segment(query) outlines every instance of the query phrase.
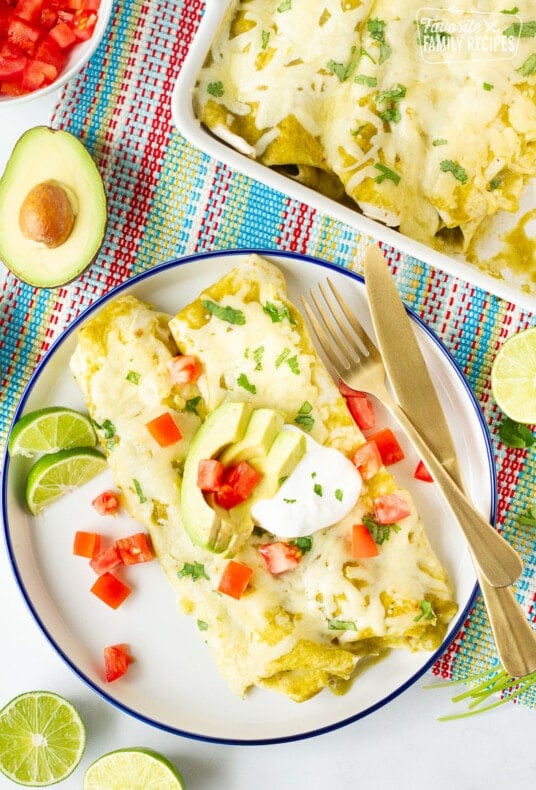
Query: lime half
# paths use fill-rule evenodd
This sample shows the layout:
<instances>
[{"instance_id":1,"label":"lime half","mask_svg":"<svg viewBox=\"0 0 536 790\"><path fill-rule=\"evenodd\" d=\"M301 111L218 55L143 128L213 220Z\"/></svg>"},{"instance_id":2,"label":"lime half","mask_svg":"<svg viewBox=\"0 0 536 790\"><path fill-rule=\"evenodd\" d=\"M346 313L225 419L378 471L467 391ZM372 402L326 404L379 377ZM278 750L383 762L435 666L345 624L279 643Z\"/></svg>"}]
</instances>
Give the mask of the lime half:
<instances>
[{"instance_id":1,"label":"lime half","mask_svg":"<svg viewBox=\"0 0 536 790\"><path fill-rule=\"evenodd\" d=\"M131 748L117 750L106 754L99 758L88 767L84 779L83 790L129 790L184 790L185 786L181 775L174 765L164 756L152 750L144 748Z\"/></svg>"},{"instance_id":2,"label":"lime half","mask_svg":"<svg viewBox=\"0 0 536 790\"><path fill-rule=\"evenodd\" d=\"M492 365L491 376L491 387L493 396L497 404L504 414L515 422L528 424L536 423L536 327L532 327L511 336L506 340L497 353Z\"/></svg>"},{"instance_id":3,"label":"lime half","mask_svg":"<svg viewBox=\"0 0 536 790\"><path fill-rule=\"evenodd\" d=\"M50 453L62 449L85 446L92 447L97 444L97 437L91 421L89 417L75 410L65 407L53 406L30 412L15 423L11 432L8 443L8 449L11 456L20 455L30 457L38 453Z\"/></svg>"},{"instance_id":4,"label":"lime half","mask_svg":"<svg viewBox=\"0 0 536 790\"><path fill-rule=\"evenodd\" d=\"M80 762L85 748L86 736L84 724L78 712L70 702L55 693L44 691L31 691L17 696L0 711L0 769L10 779L18 784L30 787L43 787L62 781L71 774Z\"/></svg>"},{"instance_id":5,"label":"lime half","mask_svg":"<svg viewBox=\"0 0 536 790\"><path fill-rule=\"evenodd\" d=\"M106 467L106 457L95 448L77 447L45 455L33 464L28 474L25 493L27 505L31 513L35 514L56 499L82 485L103 471Z\"/></svg>"}]
</instances>

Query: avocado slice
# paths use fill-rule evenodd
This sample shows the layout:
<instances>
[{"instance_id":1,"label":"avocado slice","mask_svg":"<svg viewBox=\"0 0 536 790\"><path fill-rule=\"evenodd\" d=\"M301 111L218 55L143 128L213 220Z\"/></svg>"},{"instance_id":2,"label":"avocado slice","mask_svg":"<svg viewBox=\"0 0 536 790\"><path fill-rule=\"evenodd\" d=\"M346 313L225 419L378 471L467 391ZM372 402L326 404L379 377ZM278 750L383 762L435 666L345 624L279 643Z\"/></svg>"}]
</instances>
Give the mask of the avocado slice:
<instances>
[{"instance_id":1,"label":"avocado slice","mask_svg":"<svg viewBox=\"0 0 536 790\"><path fill-rule=\"evenodd\" d=\"M222 522L220 526L220 540L223 544L227 542L226 551L227 556L233 556L251 533L255 523L251 513L255 503L261 500L273 497L278 490L283 480L290 475L305 453L307 445L305 436L300 430L282 428L276 436L267 454L250 460L252 464L264 475L249 498L229 511L215 508L222 518Z\"/></svg>"},{"instance_id":2,"label":"avocado slice","mask_svg":"<svg viewBox=\"0 0 536 790\"><path fill-rule=\"evenodd\" d=\"M79 139L67 131L38 126L26 131L15 145L0 181L0 258L7 267L22 280L34 286L52 288L66 283L78 276L94 259L103 241L107 219L106 196L101 176L91 156Z\"/></svg>"},{"instance_id":3,"label":"avocado slice","mask_svg":"<svg viewBox=\"0 0 536 790\"><path fill-rule=\"evenodd\" d=\"M260 408L254 410L242 439L232 445L220 455L219 460L226 466L244 460L249 460L258 456L266 456L276 436L283 426L284 420L283 414L270 408Z\"/></svg>"},{"instance_id":4,"label":"avocado slice","mask_svg":"<svg viewBox=\"0 0 536 790\"><path fill-rule=\"evenodd\" d=\"M247 402L225 402L207 416L193 438L185 461L181 492L181 512L185 529L193 543L217 553L227 549L228 540L223 536L219 538L221 523L221 517L206 501L203 493L197 484L198 467L201 460L215 458L229 445L242 439L254 407Z\"/></svg>"}]
</instances>

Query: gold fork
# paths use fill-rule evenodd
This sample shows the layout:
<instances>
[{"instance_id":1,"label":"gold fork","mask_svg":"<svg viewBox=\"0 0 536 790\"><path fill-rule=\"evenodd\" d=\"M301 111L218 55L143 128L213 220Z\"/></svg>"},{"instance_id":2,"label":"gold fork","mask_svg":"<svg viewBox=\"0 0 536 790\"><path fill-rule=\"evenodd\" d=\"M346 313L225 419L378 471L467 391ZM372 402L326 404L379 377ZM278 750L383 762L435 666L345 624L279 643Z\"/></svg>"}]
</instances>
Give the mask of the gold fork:
<instances>
[{"instance_id":1,"label":"gold fork","mask_svg":"<svg viewBox=\"0 0 536 790\"><path fill-rule=\"evenodd\" d=\"M314 333L328 360L342 381L352 388L372 394L387 408L403 430L431 474L462 531L471 550L475 562L486 579L493 587L505 587L513 583L520 575L523 565L520 557L508 543L476 509L428 447L394 399L386 386L386 374L380 353L329 278L328 283L336 302L331 299L323 285L318 285L322 300L311 290L309 295L317 313L302 295L302 302Z\"/></svg>"}]
</instances>

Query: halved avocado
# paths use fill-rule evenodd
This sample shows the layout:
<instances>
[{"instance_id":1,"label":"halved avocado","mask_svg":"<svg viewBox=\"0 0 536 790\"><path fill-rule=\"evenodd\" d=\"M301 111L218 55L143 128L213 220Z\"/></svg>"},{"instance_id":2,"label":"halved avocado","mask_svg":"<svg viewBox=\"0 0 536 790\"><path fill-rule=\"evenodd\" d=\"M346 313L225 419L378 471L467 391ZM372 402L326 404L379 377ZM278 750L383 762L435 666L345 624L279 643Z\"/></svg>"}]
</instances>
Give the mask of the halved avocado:
<instances>
[{"instance_id":1,"label":"halved avocado","mask_svg":"<svg viewBox=\"0 0 536 790\"><path fill-rule=\"evenodd\" d=\"M66 283L77 277L93 260L101 247L105 232L107 217L106 196L101 176L91 156L79 139L69 132L40 125L25 132L15 145L0 181L0 258L8 268L22 280L34 286L52 288Z\"/></svg>"}]
</instances>

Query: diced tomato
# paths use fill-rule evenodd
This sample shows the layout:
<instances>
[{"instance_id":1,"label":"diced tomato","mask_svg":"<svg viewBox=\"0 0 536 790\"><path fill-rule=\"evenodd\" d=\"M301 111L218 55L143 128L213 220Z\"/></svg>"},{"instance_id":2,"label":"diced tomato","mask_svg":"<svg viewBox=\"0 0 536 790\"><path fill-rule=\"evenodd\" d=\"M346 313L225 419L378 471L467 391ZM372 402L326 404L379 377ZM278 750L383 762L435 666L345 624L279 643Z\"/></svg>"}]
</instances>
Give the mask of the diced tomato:
<instances>
[{"instance_id":1,"label":"diced tomato","mask_svg":"<svg viewBox=\"0 0 536 790\"><path fill-rule=\"evenodd\" d=\"M61 49L65 49L73 45L77 40L76 36L70 27L65 22L61 21L50 29L48 34L58 45Z\"/></svg>"},{"instance_id":2,"label":"diced tomato","mask_svg":"<svg viewBox=\"0 0 536 790\"><path fill-rule=\"evenodd\" d=\"M240 461L235 465L228 467L224 470L223 483L215 494L216 501L219 506L226 509L230 509L244 501L249 497L255 487L262 478L262 474L259 472L246 461Z\"/></svg>"},{"instance_id":3,"label":"diced tomato","mask_svg":"<svg viewBox=\"0 0 536 790\"><path fill-rule=\"evenodd\" d=\"M56 77L58 72L54 66L42 61L34 59L28 62L23 72L21 84L23 88L32 91L46 84L50 84Z\"/></svg>"},{"instance_id":4,"label":"diced tomato","mask_svg":"<svg viewBox=\"0 0 536 790\"><path fill-rule=\"evenodd\" d=\"M13 16L9 23L7 33L8 40L13 44L17 46L27 54L32 54L35 48L35 44L40 37L40 32L39 28L23 20Z\"/></svg>"},{"instance_id":5,"label":"diced tomato","mask_svg":"<svg viewBox=\"0 0 536 790\"><path fill-rule=\"evenodd\" d=\"M432 476L429 472L422 460L421 459L418 463L413 475L415 479L427 482L435 482Z\"/></svg>"},{"instance_id":6,"label":"diced tomato","mask_svg":"<svg viewBox=\"0 0 536 790\"><path fill-rule=\"evenodd\" d=\"M92 568L99 576L112 570L122 564L122 559L116 544L100 549L97 554L90 559L90 565Z\"/></svg>"},{"instance_id":7,"label":"diced tomato","mask_svg":"<svg viewBox=\"0 0 536 790\"><path fill-rule=\"evenodd\" d=\"M346 398L351 397L366 397L366 393L360 390L356 390L352 388L340 379L339 378L338 387L339 391L342 396Z\"/></svg>"},{"instance_id":8,"label":"diced tomato","mask_svg":"<svg viewBox=\"0 0 536 790\"><path fill-rule=\"evenodd\" d=\"M105 490L95 498L93 500L91 504L101 516L109 515L113 515L117 513L120 507L120 499L118 494L111 490Z\"/></svg>"},{"instance_id":9,"label":"diced tomato","mask_svg":"<svg viewBox=\"0 0 536 790\"><path fill-rule=\"evenodd\" d=\"M219 583L218 587L218 591L230 596L239 600L249 584L253 571L251 567L231 559L226 566Z\"/></svg>"},{"instance_id":10,"label":"diced tomato","mask_svg":"<svg viewBox=\"0 0 536 790\"><path fill-rule=\"evenodd\" d=\"M379 555L379 549L370 532L365 524L360 523L352 525L352 557L358 559L375 557Z\"/></svg>"},{"instance_id":11,"label":"diced tomato","mask_svg":"<svg viewBox=\"0 0 536 790\"><path fill-rule=\"evenodd\" d=\"M382 459L375 441L369 439L357 448L352 458L352 461L360 473L363 480L369 480L378 472L382 465Z\"/></svg>"},{"instance_id":12,"label":"diced tomato","mask_svg":"<svg viewBox=\"0 0 536 790\"><path fill-rule=\"evenodd\" d=\"M297 546L281 541L261 545L258 549L268 569L273 575L277 575L281 573L295 568L301 561L302 553Z\"/></svg>"},{"instance_id":13,"label":"diced tomato","mask_svg":"<svg viewBox=\"0 0 536 790\"><path fill-rule=\"evenodd\" d=\"M146 427L150 434L161 447L166 447L174 444L182 439L182 434L178 426L172 416L169 412L165 412L147 423Z\"/></svg>"},{"instance_id":14,"label":"diced tomato","mask_svg":"<svg viewBox=\"0 0 536 790\"><path fill-rule=\"evenodd\" d=\"M373 499L373 514L375 519L378 523L383 525L395 523L404 518L410 515L410 509L407 501L401 493L394 492Z\"/></svg>"},{"instance_id":15,"label":"diced tomato","mask_svg":"<svg viewBox=\"0 0 536 790\"><path fill-rule=\"evenodd\" d=\"M15 96L33 91L52 83L63 69L72 50L79 42L87 40L93 35L97 21L100 0L0 0L0 57L13 58L14 62L10 63L0 60L0 93ZM25 57L29 60L22 65L20 57ZM6 45L16 51L6 51Z\"/></svg>"},{"instance_id":16,"label":"diced tomato","mask_svg":"<svg viewBox=\"0 0 536 790\"><path fill-rule=\"evenodd\" d=\"M105 674L107 682L111 682L123 676L127 671L128 667L132 660L129 651L128 645L124 643L108 646L104 648L104 656Z\"/></svg>"},{"instance_id":17,"label":"diced tomato","mask_svg":"<svg viewBox=\"0 0 536 790\"><path fill-rule=\"evenodd\" d=\"M65 52L61 50L57 43L48 35L39 42L35 50L35 57L40 60L49 63L57 68L59 73L64 67L66 62L67 56Z\"/></svg>"},{"instance_id":18,"label":"diced tomato","mask_svg":"<svg viewBox=\"0 0 536 790\"><path fill-rule=\"evenodd\" d=\"M0 80L10 80L21 76L28 61L27 57L22 55L18 57L11 57L0 54Z\"/></svg>"},{"instance_id":19,"label":"diced tomato","mask_svg":"<svg viewBox=\"0 0 536 790\"><path fill-rule=\"evenodd\" d=\"M90 559L94 557L99 553L101 546L101 534L94 532L76 531L73 542L73 555L85 557Z\"/></svg>"},{"instance_id":20,"label":"diced tomato","mask_svg":"<svg viewBox=\"0 0 536 790\"><path fill-rule=\"evenodd\" d=\"M384 465L387 466L394 464L404 459L405 455L393 431L387 427L368 437L370 440L374 440L376 444Z\"/></svg>"},{"instance_id":21,"label":"diced tomato","mask_svg":"<svg viewBox=\"0 0 536 790\"><path fill-rule=\"evenodd\" d=\"M115 540L115 546L118 551L121 562L126 566L153 561L154 555L148 535L144 531L122 538Z\"/></svg>"},{"instance_id":22,"label":"diced tomato","mask_svg":"<svg viewBox=\"0 0 536 790\"><path fill-rule=\"evenodd\" d=\"M201 459L198 466L197 485L202 491L211 492L217 491L223 485L224 469L223 464L217 459Z\"/></svg>"},{"instance_id":23,"label":"diced tomato","mask_svg":"<svg viewBox=\"0 0 536 790\"><path fill-rule=\"evenodd\" d=\"M90 590L94 594L101 600L113 609L117 609L126 599L131 594L132 590L118 578L111 573L107 572L98 577Z\"/></svg>"},{"instance_id":24,"label":"diced tomato","mask_svg":"<svg viewBox=\"0 0 536 790\"><path fill-rule=\"evenodd\" d=\"M179 386L197 381L202 371L199 361L194 355L178 355L168 361L167 366L172 384Z\"/></svg>"},{"instance_id":25,"label":"diced tomato","mask_svg":"<svg viewBox=\"0 0 536 790\"><path fill-rule=\"evenodd\" d=\"M14 14L24 20L33 23L38 23L40 20L44 4L44 0L17 0L14 10Z\"/></svg>"},{"instance_id":26,"label":"diced tomato","mask_svg":"<svg viewBox=\"0 0 536 790\"><path fill-rule=\"evenodd\" d=\"M346 402L349 410L353 418L360 430L364 431L373 429L375 426L375 414L373 404L366 396L359 396L346 397Z\"/></svg>"}]
</instances>

